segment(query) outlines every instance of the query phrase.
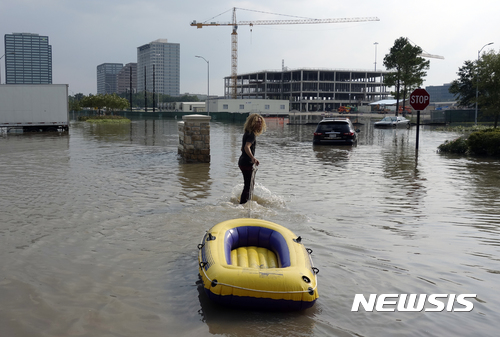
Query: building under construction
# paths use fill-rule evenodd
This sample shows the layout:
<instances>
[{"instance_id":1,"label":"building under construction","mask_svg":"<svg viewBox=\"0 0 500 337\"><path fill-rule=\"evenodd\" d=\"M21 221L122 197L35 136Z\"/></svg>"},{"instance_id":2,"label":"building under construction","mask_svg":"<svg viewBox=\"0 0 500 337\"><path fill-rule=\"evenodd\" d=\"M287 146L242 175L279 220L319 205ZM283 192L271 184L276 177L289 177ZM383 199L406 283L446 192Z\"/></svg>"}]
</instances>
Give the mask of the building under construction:
<instances>
[{"instance_id":1,"label":"building under construction","mask_svg":"<svg viewBox=\"0 0 500 337\"><path fill-rule=\"evenodd\" d=\"M286 69L281 71L264 71L237 75L236 84L236 99L270 99L289 100L291 109L303 112L326 111L335 111L342 106L361 106L376 101L388 98L390 94L387 87L384 83L384 77L387 72L383 71L339 70L309 69L304 68L293 70ZM224 78L225 98L232 98L231 76Z\"/></svg>"}]
</instances>

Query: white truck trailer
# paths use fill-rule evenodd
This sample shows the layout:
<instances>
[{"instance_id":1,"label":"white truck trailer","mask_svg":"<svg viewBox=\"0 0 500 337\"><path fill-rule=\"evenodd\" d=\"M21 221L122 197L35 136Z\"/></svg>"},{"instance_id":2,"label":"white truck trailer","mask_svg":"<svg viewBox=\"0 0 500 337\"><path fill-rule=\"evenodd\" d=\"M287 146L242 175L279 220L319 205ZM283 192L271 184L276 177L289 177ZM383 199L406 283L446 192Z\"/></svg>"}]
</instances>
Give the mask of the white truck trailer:
<instances>
[{"instance_id":1,"label":"white truck trailer","mask_svg":"<svg viewBox=\"0 0 500 337\"><path fill-rule=\"evenodd\" d=\"M67 131L69 126L68 101L68 84L0 84L0 128L15 129L21 129L25 132L34 132L47 131L45 132Z\"/></svg>"}]
</instances>

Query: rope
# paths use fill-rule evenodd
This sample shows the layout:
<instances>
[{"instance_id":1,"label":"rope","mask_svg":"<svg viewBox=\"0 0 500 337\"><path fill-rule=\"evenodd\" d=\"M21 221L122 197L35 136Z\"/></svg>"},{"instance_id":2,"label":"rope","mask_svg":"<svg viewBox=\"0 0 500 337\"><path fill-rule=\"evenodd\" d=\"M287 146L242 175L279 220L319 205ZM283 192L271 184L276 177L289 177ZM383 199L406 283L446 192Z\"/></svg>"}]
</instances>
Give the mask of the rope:
<instances>
[{"instance_id":1,"label":"rope","mask_svg":"<svg viewBox=\"0 0 500 337\"><path fill-rule=\"evenodd\" d=\"M252 202L253 200L253 195L255 179L255 176L258 169L254 164L252 167L252 174L250 184L250 194L249 198Z\"/></svg>"},{"instance_id":2,"label":"rope","mask_svg":"<svg viewBox=\"0 0 500 337\"><path fill-rule=\"evenodd\" d=\"M248 11L253 12L261 13L265 14L269 14L273 15L291 17L298 18L312 20L317 20L317 19L306 17L291 15L275 13L263 11L255 10L240 8L236 7L236 9Z\"/></svg>"},{"instance_id":3,"label":"rope","mask_svg":"<svg viewBox=\"0 0 500 337\"><path fill-rule=\"evenodd\" d=\"M248 202L249 206L249 213L248 217L251 218L252 206L253 196L255 180L255 176L258 169L257 170L257 166L253 165L252 168L252 174L250 183L249 200L251 202Z\"/></svg>"}]
</instances>

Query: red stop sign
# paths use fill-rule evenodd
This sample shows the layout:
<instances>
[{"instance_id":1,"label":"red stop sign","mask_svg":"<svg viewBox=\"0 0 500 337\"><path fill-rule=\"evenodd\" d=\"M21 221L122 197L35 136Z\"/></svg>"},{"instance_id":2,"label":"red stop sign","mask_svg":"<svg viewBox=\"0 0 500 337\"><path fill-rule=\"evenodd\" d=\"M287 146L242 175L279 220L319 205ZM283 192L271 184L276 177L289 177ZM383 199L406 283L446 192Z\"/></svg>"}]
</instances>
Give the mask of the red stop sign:
<instances>
[{"instance_id":1,"label":"red stop sign","mask_svg":"<svg viewBox=\"0 0 500 337\"><path fill-rule=\"evenodd\" d=\"M425 109L429 104L430 100L430 96L428 92L424 89L418 88L413 91L410 95L410 104L415 110L420 111Z\"/></svg>"}]
</instances>

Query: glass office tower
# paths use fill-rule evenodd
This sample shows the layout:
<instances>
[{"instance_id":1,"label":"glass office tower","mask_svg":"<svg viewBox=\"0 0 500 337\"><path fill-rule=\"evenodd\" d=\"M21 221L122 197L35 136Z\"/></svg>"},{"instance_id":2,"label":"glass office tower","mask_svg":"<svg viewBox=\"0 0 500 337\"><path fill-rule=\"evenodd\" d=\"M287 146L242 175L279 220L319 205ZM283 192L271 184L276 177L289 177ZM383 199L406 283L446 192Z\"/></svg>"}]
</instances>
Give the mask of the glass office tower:
<instances>
[{"instance_id":1,"label":"glass office tower","mask_svg":"<svg viewBox=\"0 0 500 337\"><path fill-rule=\"evenodd\" d=\"M52 50L48 36L40 36L39 34L25 33L15 33L11 34L5 34L5 75L7 84L52 84Z\"/></svg>"},{"instance_id":2,"label":"glass office tower","mask_svg":"<svg viewBox=\"0 0 500 337\"><path fill-rule=\"evenodd\" d=\"M137 91L141 92L145 91L149 92L153 92L153 86L155 92L172 96L179 96L180 92L180 43L170 43L165 39L159 39L137 48Z\"/></svg>"},{"instance_id":3,"label":"glass office tower","mask_svg":"<svg viewBox=\"0 0 500 337\"><path fill-rule=\"evenodd\" d=\"M117 76L123 67L123 63L104 63L97 66L97 94L109 94L118 93L118 83Z\"/></svg>"}]
</instances>

